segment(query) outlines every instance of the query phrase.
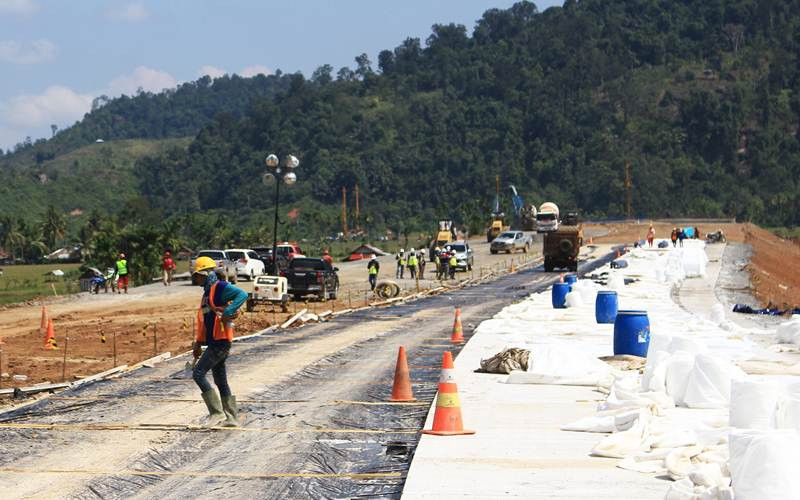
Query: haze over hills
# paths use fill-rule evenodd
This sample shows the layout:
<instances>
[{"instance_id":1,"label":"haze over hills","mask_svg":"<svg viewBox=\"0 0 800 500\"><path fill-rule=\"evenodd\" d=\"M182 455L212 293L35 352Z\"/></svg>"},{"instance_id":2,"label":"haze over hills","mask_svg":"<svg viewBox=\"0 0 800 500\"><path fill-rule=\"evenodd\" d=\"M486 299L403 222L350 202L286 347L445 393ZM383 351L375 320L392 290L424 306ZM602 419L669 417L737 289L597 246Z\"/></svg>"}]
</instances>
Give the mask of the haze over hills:
<instances>
[{"instance_id":1,"label":"haze over hills","mask_svg":"<svg viewBox=\"0 0 800 500\"><path fill-rule=\"evenodd\" d=\"M300 207L299 226L310 232L329 234L339 228L341 188L359 185L365 223L373 229L429 230L430 220L449 216L477 231L485 224L498 174L504 185L515 184L528 204L549 200L592 216L622 216L625 211L624 165L630 161L633 173L633 210L637 215L735 217L768 225L796 225L800 216L800 146L797 141L800 112L800 2L785 0L694 1L652 0L617 1L586 0L539 12L533 3L521 2L507 10L488 10L471 33L461 25L434 25L428 40L408 39L373 62L360 55L353 69L321 66L307 78L300 74L199 80L173 91L102 102L77 125L0 159L4 211L15 205L21 192L31 201L30 214L42 213L48 201L64 211L96 208L113 213L124 204L119 193L162 216L178 219L202 211L235 218L237 235L246 230L248 220L269 210L273 194L260 183L266 153L295 154L301 159L297 185L284 191L287 206ZM182 137L145 148L116 148L115 139L158 141ZM64 161L81 150L93 160ZM82 190L76 178L99 181ZM111 177L109 169L126 173Z\"/></svg>"}]
</instances>

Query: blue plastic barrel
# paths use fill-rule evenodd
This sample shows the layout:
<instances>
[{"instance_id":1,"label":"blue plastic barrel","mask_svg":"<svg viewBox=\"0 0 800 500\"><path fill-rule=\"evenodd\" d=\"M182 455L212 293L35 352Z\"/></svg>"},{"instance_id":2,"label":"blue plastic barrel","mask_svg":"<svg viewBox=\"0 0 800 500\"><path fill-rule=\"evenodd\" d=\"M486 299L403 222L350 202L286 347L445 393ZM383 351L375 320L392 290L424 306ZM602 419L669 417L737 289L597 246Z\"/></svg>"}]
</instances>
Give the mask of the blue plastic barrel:
<instances>
[{"instance_id":1,"label":"blue plastic barrel","mask_svg":"<svg viewBox=\"0 0 800 500\"><path fill-rule=\"evenodd\" d=\"M569 283L554 283L552 290L552 303L554 308L565 308L566 306L565 299L571 288Z\"/></svg>"},{"instance_id":2,"label":"blue plastic barrel","mask_svg":"<svg viewBox=\"0 0 800 500\"><path fill-rule=\"evenodd\" d=\"M566 274L564 278L565 283L571 284L576 283L578 279L577 275L573 274Z\"/></svg>"},{"instance_id":3,"label":"blue plastic barrel","mask_svg":"<svg viewBox=\"0 0 800 500\"><path fill-rule=\"evenodd\" d=\"M619 310L614 321L614 334L613 349L615 355L625 354L646 357L650 339L650 328L649 319L646 311L626 310Z\"/></svg>"},{"instance_id":4,"label":"blue plastic barrel","mask_svg":"<svg viewBox=\"0 0 800 500\"><path fill-rule=\"evenodd\" d=\"M610 324L614 323L617 315L618 305L618 297L616 291L598 291L595 303L595 312L596 322L599 324Z\"/></svg>"}]
</instances>

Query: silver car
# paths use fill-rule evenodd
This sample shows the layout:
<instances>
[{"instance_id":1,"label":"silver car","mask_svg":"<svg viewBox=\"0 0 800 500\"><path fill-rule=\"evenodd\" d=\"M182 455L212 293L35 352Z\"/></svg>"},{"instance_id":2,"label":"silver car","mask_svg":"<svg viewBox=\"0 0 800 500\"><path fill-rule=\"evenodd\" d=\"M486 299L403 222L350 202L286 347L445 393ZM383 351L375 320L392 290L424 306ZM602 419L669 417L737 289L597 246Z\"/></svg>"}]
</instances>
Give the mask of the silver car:
<instances>
[{"instance_id":1,"label":"silver car","mask_svg":"<svg viewBox=\"0 0 800 500\"><path fill-rule=\"evenodd\" d=\"M474 260L473 251L467 242L460 240L447 245L451 250L455 252L455 256L457 261L457 270L469 271L472 270Z\"/></svg>"},{"instance_id":2,"label":"silver car","mask_svg":"<svg viewBox=\"0 0 800 500\"><path fill-rule=\"evenodd\" d=\"M235 284L237 281L237 273L236 262L229 257L225 251L221 250L201 250L190 262L190 272L194 273L196 259L203 256L208 257L215 261L218 267L220 267L224 269L230 282ZM194 277L192 277L193 282L194 284Z\"/></svg>"}]
</instances>

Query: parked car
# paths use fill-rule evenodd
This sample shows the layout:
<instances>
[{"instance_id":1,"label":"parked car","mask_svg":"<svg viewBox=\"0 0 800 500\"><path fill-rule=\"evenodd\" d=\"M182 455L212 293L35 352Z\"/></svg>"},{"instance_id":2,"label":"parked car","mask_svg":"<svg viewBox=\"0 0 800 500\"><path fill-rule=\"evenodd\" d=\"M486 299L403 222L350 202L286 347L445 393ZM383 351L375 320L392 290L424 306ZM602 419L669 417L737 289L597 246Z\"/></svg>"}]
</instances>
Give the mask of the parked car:
<instances>
[{"instance_id":1,"label":"parked car","mask_svg":"<svg viewBox=\"0 0 800 500\"><path fill-rule=\"evenodd\" d=\"M217 266L225 270L229 281L232 283L237 283L237 276L236 263L228 256L224 250L201 250L190 261L190 272L194 273L196 259L203 256L209 257L216 262ZM193 275L192 280L193 284L196 284Z\"/></svg>"},{"instance_id":2,"label":"parked car","mask_svg":"<svg viewBox=\"0 0 800 500\"><path fill-rule=\"evenodd\" d=\"M282 243L277 246L278 260L278 270L280 271L284 270L288 267L288 263L295 257L305 257L305 256L299 246L287 243ZM258 255L260 260L265 264L265 272L269 274L272 272L272 264L273 258L272 256L273 246L258 246L252 248Z\"/></svg>"},{"instance_id":3,"label":"parked car","mask_svg":"<svg viewBox=\"0 0 800 500\"><path fill-rule=\"evenodd\" d=\"M502 233L490 243L490 252L493 254L500 252L512 253L521 250L527 254L532 242L530 236L521 231L508 231Z\"/></svg>"},{"instance_id":4,"label":"parked car","mask_svg":"<svg viewBox=\"0 0 800 500\"><path fill-rule=\"evenodd\" d=\"M259 258L257 253L251 249L226 249L225 251L229 258L235 262L236 268L236 275L243 276L250 281L254 280L256 276L264 274L266 269L265 265Z\"/></svg>"},{"instance_id":5,"label":"parked car","mask_svg":"<svg viewBox=\"0 0 800 500\"><path fill-rule=\"evenodd\" d=\"M467 242L460 240L447 245L450 249L454 251L457 262L457 271L468 271L472 269L474 261L473 251Z\"/></svg>"},{"instance_id":6,"label":"parked car","mask_svg":"<svg viewBox=\"0 0 800 500\"><path fill-rule=\"evenodd\" d=\"M323 259L319 258L295 257L290 261L287 269L281 272L281 276L286 277L288 284L288 293L293 296L296 301L307 295L316 295L319 300L336 299L339 286L338 269Z\"/></svg>"}]
</instances>

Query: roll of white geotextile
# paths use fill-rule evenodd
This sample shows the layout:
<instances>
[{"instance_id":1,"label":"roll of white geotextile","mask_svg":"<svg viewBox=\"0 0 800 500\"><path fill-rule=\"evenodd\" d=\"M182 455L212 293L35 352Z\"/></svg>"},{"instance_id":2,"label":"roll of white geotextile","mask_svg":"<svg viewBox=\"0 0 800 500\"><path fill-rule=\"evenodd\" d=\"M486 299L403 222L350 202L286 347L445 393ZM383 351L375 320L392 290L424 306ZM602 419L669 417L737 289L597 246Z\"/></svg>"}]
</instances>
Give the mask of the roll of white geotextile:
<instances>
[{"instance_id":1,"label":"roll of white geotextile","mask_svg":"<svg viewBox=\"0 0 800 500\"><path fill-rule=\"evenodd\" d=\"M794 382L786 385L782 393L778 398L778 402L775 421L776 427L780 429L793 429L800 432L800 383Z\"/></svg>"},{"instance_id":2,"label":"roll of white geotextile","mask_svg":"<svg viewBox=\"0 0 800 500\"><path fill-rule=\"evenodd\" d=\"M729 406L732 380L740 380L746 376L742 370L725 360L702 354L696 354L694 361L694 366L689 376L683 401L688 408L723 408Z\"/></svg>"},{"instance_id":3,"label":"roll of white geotextile","mask_svg":"<svg viewBox=\"0 0 800 500\"><path fill-rule=\"evenodd\" d=\"M731 386L730 407L729 418L731 427L743 429L771 429L775 427L775 417L779 393L781 388L776 382L754 379L732 380Z\"/></svg>"},{"instance_id":4,"label":"roll of white geotextile","mask_svg":"<svg viewBox=\"0 0 800 500\"><path fill-rule=\"evenodd\" d=\"M795 470L800 459L800 434L794 431L780 430L733 430L729 437L730 460L729 465L734 493L736 500L755 500L796 499L800 498L800 474Z\"/></svg>"},{"instance_id":5,"label":"roll of white geotextile","mask_svg":"<svg viewBox=\"0 0 800 500\"><path fill-rule=\"evenodd\" d=\"M778 326L776 330L776 342L781 343L785 343L800 344L800 318L793 319Z\"/></svg>"}]
</instances>

